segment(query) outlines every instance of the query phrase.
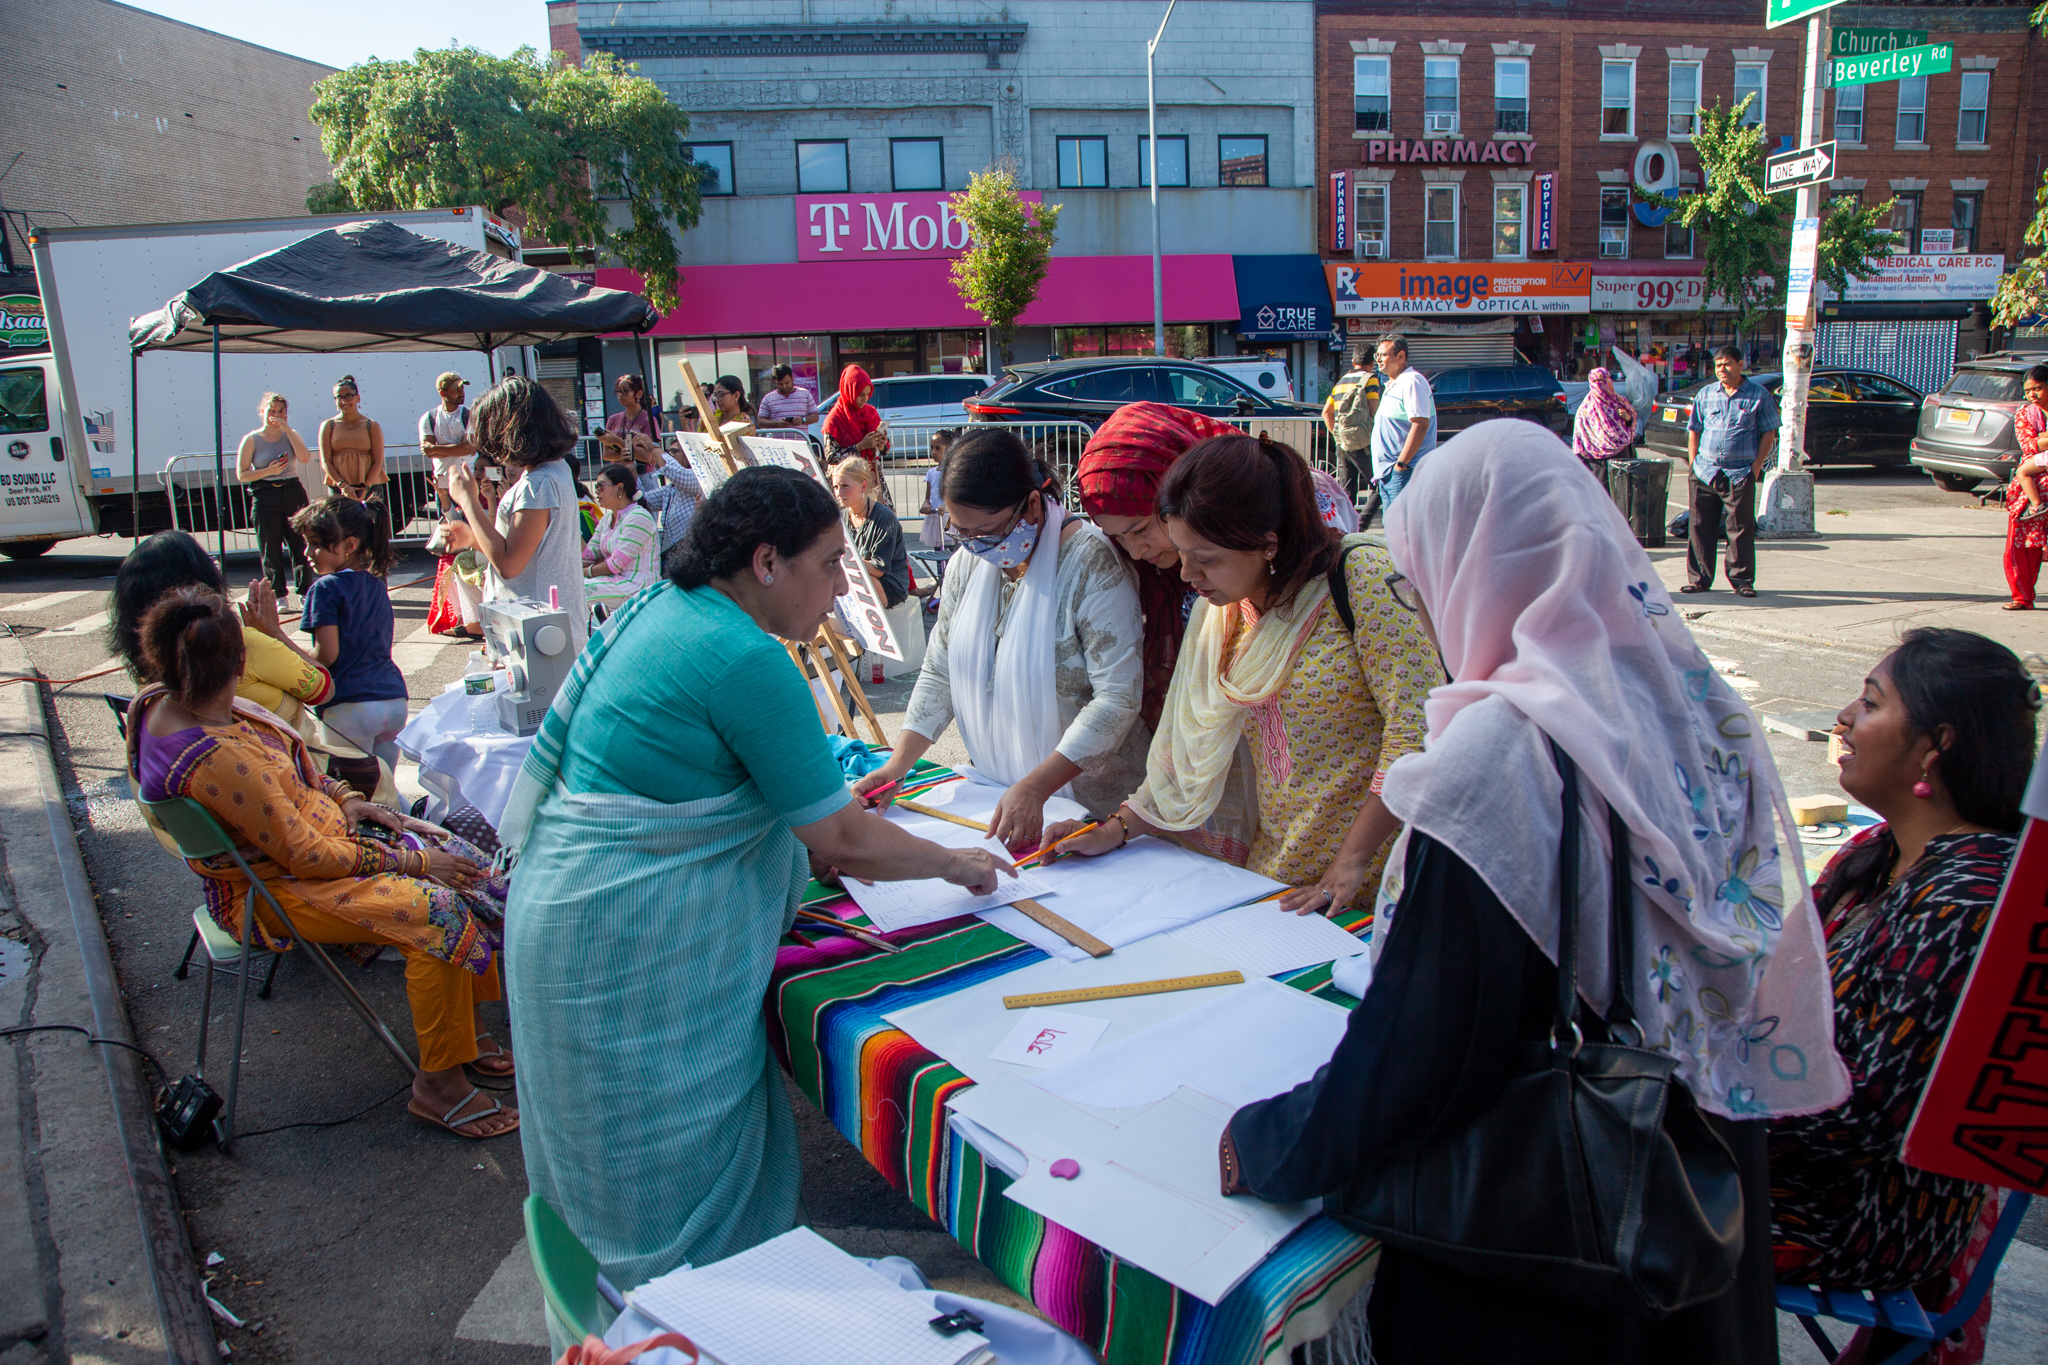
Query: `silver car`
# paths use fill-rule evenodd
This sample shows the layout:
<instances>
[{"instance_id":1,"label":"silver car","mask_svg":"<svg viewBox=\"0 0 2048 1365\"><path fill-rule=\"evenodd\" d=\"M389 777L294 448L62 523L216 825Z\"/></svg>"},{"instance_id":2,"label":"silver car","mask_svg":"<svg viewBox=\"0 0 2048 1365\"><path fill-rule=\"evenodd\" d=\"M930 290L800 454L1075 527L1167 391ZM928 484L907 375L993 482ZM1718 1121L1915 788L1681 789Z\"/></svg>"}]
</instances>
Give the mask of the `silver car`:
<instances>
[{"instance_id":1,"label":"silver car","mask_svg":"<svg viewBox=\"0 0 2048 1365\"><path fill-rule=\"evenodd\" d=\"M1911 463L1926 470L1936 485L1951 492L1969 492L1986 479L2002 485L2012 477L2019 455L2014 419L2024 401L2023 382L2029 368L2048 363L2048 350L1990 352L1960 364L1944 389L1923 400L1917 432L1910 444Z\"/></svg>"},{"instance_id":2,"label":"silver car","mask_svg":"<svg viewBox=\"0 0 2048 1365\"><path fill-rule=\"evenodd\" d=\"M891 429L891 455L895 458L917 460L926 458L929 431L965 425L969 417L962 403L990 386L986 375L960 374L905 374L874 379L871 401ZM823 422L837 402L836 392L821 402L819 419L806 430L821 450Z\"/></svg>"}]
</instances>

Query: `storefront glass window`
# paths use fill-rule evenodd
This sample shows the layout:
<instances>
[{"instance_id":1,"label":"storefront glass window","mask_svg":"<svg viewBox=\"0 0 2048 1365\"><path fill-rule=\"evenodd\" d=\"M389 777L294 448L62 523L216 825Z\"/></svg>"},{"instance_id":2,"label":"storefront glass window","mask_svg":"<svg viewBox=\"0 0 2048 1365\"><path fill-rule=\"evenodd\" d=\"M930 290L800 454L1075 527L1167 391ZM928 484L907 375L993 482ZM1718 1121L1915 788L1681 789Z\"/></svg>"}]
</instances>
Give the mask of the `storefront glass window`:
<instances>
[{"instance_id":1,"label":"storefront glass window","mask_svg":"<svg viewBox=\"0 0 2048 1365\"><path fill-rule=\"evenodd\" d=\"M986 373L985 352L985 334L980 330L928 331L924 337L925 367L929 373L960 374Z\"/></svg>"},{"instance_id":2,"label":"storefront glass window","mask_svg":"<svg viewBox=\"0 0 2048 1365\"><path fill-rule=\"evenodd\" d=\"M1126 325L1106 327L1103 355L1138 355L1149 354L1152 350L1152 332L1149 326Z\"/></svg>"},{"instance_id":3,"label":"storefront glass window","mask_svg":"<svg viewBox=\"0 0 2048 1365\"><path fill-rule=\"evenodd\" d=\"M1211 328L1206 324L1168 325L1165 330L1166 355L1186 359L1204 359L1213 355Z\"/></svg>"},{"instance_id":4,"label":"storefront glass window","mask_svg":"<svg viewBox=\"0 0 2048 1365\"><path fill-rule=\"evenodd\" d=\"M1102 329L1093 327L1057 328L1053 328L1053 354L1063 359L1096 357L1102 355Z\"/></svg>"}]
</instances>

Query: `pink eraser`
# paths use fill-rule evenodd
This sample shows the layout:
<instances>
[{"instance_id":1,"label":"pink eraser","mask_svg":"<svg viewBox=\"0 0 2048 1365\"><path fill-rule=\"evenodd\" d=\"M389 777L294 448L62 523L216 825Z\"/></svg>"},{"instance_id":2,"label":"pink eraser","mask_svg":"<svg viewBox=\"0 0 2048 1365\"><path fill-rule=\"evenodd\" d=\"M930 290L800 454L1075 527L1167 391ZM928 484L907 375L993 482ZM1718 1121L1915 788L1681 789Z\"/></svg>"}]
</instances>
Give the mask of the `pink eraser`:
<instances>
[{"instance_id":1,"label":"pink eraser","mask_svg":"<svg viewBox=\"0 0 2048 1365\"><path fill-rule=\"evenodd\" d=\"M1052 1177L1068 1180L1077 1178L1081 1170L1079 1164L1071 1158L1061 1158L1051 1163L1049 1173Z\"/></svg>"}]
</instances>

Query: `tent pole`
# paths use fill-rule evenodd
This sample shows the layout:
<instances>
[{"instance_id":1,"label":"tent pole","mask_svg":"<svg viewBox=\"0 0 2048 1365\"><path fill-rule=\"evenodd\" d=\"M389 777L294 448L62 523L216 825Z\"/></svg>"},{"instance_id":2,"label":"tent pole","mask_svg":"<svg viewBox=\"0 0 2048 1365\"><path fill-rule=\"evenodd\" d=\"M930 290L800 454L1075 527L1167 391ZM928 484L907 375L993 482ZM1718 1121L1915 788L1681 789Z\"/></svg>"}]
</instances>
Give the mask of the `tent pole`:
<instances>
[{"instance_id":1,"label":"tent pole","mask_svg":"<svg viewBox=\"0 0 2048 1365\"><path fill-rule=\"evenodd\" d=\"M139 396L138 385L139 353L131 350L131 445L132 467L131 492L131 542L139 544Z\"/></svg>"},{"instance_id":2,"label":"tent pole","mask_svg":"<svg viewBox=\"0 0 2048 1365\"><path fill-rule=\"evenodd\" d=\"M224 577L226 572L226 534L227 502L224 471L224 446L221 377L220 327L215 323L212 327L212 346L216 444L216 515L220 566Z\"/></svg>"}]
</instances>

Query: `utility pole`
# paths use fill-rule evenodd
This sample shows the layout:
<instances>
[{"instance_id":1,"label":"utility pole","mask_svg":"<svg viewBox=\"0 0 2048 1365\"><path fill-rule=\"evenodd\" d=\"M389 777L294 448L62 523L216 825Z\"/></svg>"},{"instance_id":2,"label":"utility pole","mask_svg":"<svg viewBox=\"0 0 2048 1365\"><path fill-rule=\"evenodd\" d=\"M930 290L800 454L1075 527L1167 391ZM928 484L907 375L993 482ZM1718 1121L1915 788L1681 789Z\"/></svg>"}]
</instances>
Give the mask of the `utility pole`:
<instances>
[{"instance_id":1,"label":"utility pole","mask_svg":"<svg viewBox=\"0 0 2048 1365\"><path fill-rule=\"evenodd\" d=\"M1164 355L1164 316L1160 225L1158 195L1159 187L1158 146L1154 76L1154 59L1177 0L1170 0L1155 37L1148 42L1146 51L1148 122L1147 152L1152 244L1152 284L1154 323L1153 334L1155 355Z\"/></svg>"},{"instance_id":2,"label":"utility pole","mask_svg":"<svg viewBox=\"0 0 2048 1365\"><path fill-rule=\"evenodd\" d=\"M1780 425L1776 464L1760 487L1757 523L1760 538L1789 538L1815 534L1814 480L1804 461L1803 446L1817 326L1815 302L1819 273L1810 267L1802 274L1798 266L1800 231L1795 223L1791 289L1786 300L1786 328L1782 351L1783 382L1779 393ZM1806 149L1822 142L1823 84L1829 46L1830 14L1822 7L1808 17L1799 146ZM1823 185L1804 185L1796 191L1795 219L1817 222L1822 212Z\"/></svg>"}]
</instances>

